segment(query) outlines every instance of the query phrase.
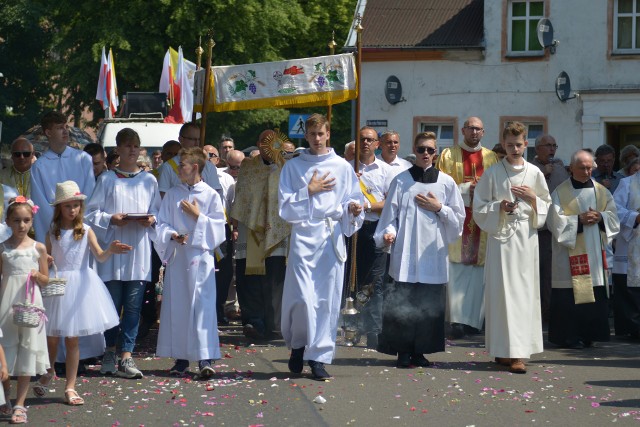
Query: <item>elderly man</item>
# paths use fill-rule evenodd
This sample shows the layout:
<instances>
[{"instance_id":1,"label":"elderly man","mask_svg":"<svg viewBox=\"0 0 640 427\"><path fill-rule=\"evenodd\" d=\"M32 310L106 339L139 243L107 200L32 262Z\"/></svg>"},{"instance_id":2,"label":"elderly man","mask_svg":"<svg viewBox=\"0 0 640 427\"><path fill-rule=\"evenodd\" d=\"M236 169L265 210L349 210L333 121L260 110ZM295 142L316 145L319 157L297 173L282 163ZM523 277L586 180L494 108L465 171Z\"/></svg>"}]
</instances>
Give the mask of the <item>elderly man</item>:
<instances>
[{"instance_id":1,"label":"elderly man","mask_svg":"<svg viewBox=\"0 0 640 427\"><path fill-rule=\"evenodd\" d=\"M605 248L619 232L620 226L613 197L605 187L591 179L591 173L593 169L593 155L583 150L579 150L572 156L570 167L572 177L561 183L552 194L552 203L547 222L548 228L553 234L553 275L551 301L551 313L549 327L549 341L559 346L569 348L582 348L591 346L593 341L609 341L608 303Z\"/></svg>"},{"instance_id":2,"label":"elderly man","mask_svg":"<svg viewBox=\"0 0 640 427\"><path fill-rule=\"evenodd\" d=\"M249 338L260 339L271 339L276 337L275 332L280 329L280 313L285 274L287 252L290 230L290 226L278 215L278 189L281 166L270 156L272 144L277 135L273 130L265 130L258 136L259 155L244 162L236 183L234 203L229 213L237 237L236 244L236 287L242 316L243 334Z\"/></svg>"},{"instance_id":3,"label":"elderly man","mask_svg":"<svg viewBox=\"0 0 640 427\"><path fill-rule=\"evenodd\" d=\"M245 160L245 155L242 151L236 150L231 150L227 155L227 167L223 170L235 180L237 180L240 170L242 162Z\"/></svg>"},{"instance_id":4,"label":"elderly man","mask_svg":"<svg viewBox=\"0 0 640 427\"><path fill-rule=\"evenodd\" d=\"M0 173L0 183L16 189L20 195L30 198L30 171L34 154L33 144L25 138L19 137L11 144L11 151L12 167L3 169Z\"/></svg>"},{"instance_id":5,"label":"elderly man","mask_svg":"<svg viewBox=\"0 0 640 427\"><path fill-rule=\"evenodd\" d=\"M217 166L220 160L219 156L218 151L214 146L210 145L206 145L203 147L203 151L208 160L216 166Z\"/></svg>"},{"instance_id":6,"label":"elderly man","mask_svg":"<svg viewBox=\"0 0 640 427\"><path fill-rule=\"evenodd\" d=\"M392 168L383 161L375 157L375 151L378 147L378 135L374 128L365 126L360 129L360 137L361 145L359 155L359 174L360 188L364 198L364 222L357 235L356 262L357 280L359 289L370 295L370 300L361 310L363 329L367 336L367 347L375 350L378 346L378 335L382 330L383 288L383 282L387 261L387 255L382 248L378 248L373 238L384 204L390 181L388 178ZM355 160L349 163L354 165Z\"/></svg>"},{"instance_id":7,"label":"elderly man","mask_svg":"<svg viewBox=\"0 0 640 427\"><path fill-rule=\"evenodd\" d=\"M344 159L349 162L353 161L355 158L355 141L351 141L345 145L344 150Z\"/></svg>"},{"instance_id":8,"label":"elderly man","mask_svg":"<svg viewBox=\"0 0 640 427\"><path fill-rule=\"evenodd\" d=\"M559 184L569 178L569 176L561 159L555 158L555 154L558 146L554 137L550 135L541 135L536 138L535 145L536 156L531 163L539 168L545 177L550 194ZM540 264L540 287L542 318L544 323L548 322L551 303L551 288L552 238L551 233L545 226L538 230Z\"/></svg>"},{"instance_id":9,"label":"elderly man","mask_svg":"<svg viewBox=\"0 0 640 427\"><path fill-rule=\"evenodd\" d=\"M626 170L629 166L631 162L640 157L640 149L634 145L627 145L621 149L619 157L620 167L619 173L625 176L629 176Z\"/></svg>"},{"instance_id":10,"label":"elderly man","mask_svg":"<svg viewBox=\"0 0 640 427\"><path fill-rule=\"evenodd\" d=\"M615 159L615 150L612 146L604 144L597 148L595 152L595 159L597 167L592 173L592 177L606 188L613 194L615 191L620 181L625 176L613 170Z\"/></svg>"},{"instance_id":11,"label":"elderly man","mask_svg":"<svg viewBox=\"0 0 640 427\"><path fill-rule=\"evenodd\" d=\"M495 153L481 145L484 129L482 121L476 117L469 117L461 130L464 138L459 145L444 149L438 158L436 167L453 178L457 184L464 200L466 217L462 237L449 245L449 282L447 288L449 319L451 326L450 334L452 338L460 338L469 332L478 332L482 327L484 320L484 286L483 278L487 236L477 225L472 215L474 190L479 179L488 168L498 161Z\"/></svg>"}]
</instances>

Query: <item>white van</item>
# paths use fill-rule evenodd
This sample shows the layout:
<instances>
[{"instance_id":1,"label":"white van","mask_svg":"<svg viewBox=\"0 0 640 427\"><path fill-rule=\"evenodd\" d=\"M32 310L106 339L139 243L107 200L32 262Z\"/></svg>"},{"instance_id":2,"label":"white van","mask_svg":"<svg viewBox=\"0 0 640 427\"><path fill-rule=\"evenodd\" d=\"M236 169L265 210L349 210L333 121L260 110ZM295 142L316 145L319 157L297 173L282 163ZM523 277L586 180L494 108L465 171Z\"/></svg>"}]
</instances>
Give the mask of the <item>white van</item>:
<instances>
[{"instance_id":1,"label":"white van","mask_svg":"<svg viewBox=\"0 0 640 427\"><path fill-rule=\"evenodd\" d=\"M113 119L106 119L100 124L97 134L98 141L109 153L116 145L116 136L119 131L124 128L130 128L137 132L141 141L141 147L146 148L149 155L154 151L160 149L167 141L174 140L178 140L179 134L182 124L166 123L161 119L151 119L147 118L141 119L133 119L115 118Z\"/></svg>"}]
</instances>

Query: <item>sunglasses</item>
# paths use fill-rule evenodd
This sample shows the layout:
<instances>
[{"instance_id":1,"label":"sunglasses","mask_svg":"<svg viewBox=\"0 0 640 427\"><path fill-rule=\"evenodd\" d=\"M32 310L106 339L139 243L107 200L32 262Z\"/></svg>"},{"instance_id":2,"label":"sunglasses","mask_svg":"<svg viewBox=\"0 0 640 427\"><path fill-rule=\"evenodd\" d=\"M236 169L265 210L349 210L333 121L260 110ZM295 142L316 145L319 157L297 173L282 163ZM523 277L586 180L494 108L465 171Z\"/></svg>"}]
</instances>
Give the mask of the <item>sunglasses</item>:
<instances>
[{"instance_id":1,"label":"sunglasses","mask_svg":"<svg viewBox=\"0 0 640 427\"><path fill-rule=\"evenodd\" d=\"M239 170L240 168L240 166L236 166L228 165L228 168L231 170Z\"/></svg>"},{"instance_id":2,"label":"sunglasses","mask_svg":"<svg viewBox=\"0 0 640 427\"><path fill-rule=\"evenodd\" d=\"M12 152L12 156L16 158L18 158L22 157L27 158L31 157L33 153L30 151L26 151L22 152Z\"/></svg>"},{"instance_id":3,"label":"sunglasses","mask_svg":"<svg viewBox=\"0 0 640 427\"><path fill-rule=\"evenodd\" d=\"M416 147L416 152L419 154L424 154L426 150L426 152L431 155L435 154L437 150L434 148L423 146L419 146L421 147Z\"/></svg>"},{"instance_id":4,"label":"sunglasses","mask_svg":"<svg viewBox=\"0 0 640 427\"><path fill-rule=\"evenodd\" d=\"M208 157L211 158L218 158L219 156L214 153L208 153Z\"/></svg>"}]
</instances>

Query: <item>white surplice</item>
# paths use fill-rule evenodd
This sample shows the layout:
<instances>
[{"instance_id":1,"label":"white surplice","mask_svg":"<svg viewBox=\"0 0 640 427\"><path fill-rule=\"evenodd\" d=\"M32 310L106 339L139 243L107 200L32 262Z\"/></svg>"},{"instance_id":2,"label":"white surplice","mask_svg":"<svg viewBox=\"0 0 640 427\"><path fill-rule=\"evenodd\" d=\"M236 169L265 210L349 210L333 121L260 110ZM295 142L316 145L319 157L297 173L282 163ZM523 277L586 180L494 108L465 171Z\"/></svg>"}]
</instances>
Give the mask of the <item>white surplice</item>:
<instances>
[{"instance_id":1,"label":"white surplice","mask_svg":"<svg viewBox=\"0 0 640 427\"><path fill-rule=\"evenodd\" d=\"M391 250L389 275L398 282L445 284L448 280L448 244L456 240L461 235L465 217L464 203L455 181L447 174L440 172L435 183L423 183L415 181L408 170L397 175L391 182L386 201L373 238L379 248L384 246L383 235L391 232L396 238ZM418 194L427 195L429 191L433 193L442 204L442 210L437 213L418 207L414 199Z\"/></svg>"},{"instance_id":2,"label":"white surplice","mask_svg":"<svg viewBox=\"0 0 640 427\"><path fill-rule=\"evenodd\" d=\"M547 220L547 227L552 233L554 237L552 241L553 252L552 273L552 288L572 288L572 279L569 261L569 248L575 248L578 229L578 215L566 215L560 201L557 190L551 194L552 203ZM598 224L583 226L583 231L593 286L604 286L603 266L600 230ZM604 222L606 237L605 245L609 245L614 237L618 234L620 226L617 215L617 211L611 192L602 192L607 195L606 210L601 213ZM595 188L589 188L573 189L573 195L577 202L581 213L586 211L590 208L597 210Z\"/></svg>"},{"instance_id":3,"label":"white surplice","mask_svg":"<svg viewBox=\"0 0 640 427\"><path fill-rule=\"evenodd\" d=\"M66 147L63 153L59 155L51 150L46 151L33 165L31 169L31 197L34 203L40 208L33 220L36 240L45 244L45 238L51 224L53 216L53 208L51 204L55 199L56 184L69 180L76 182L81 192L88 197L92 194L95 184L95 177L93 171L92 157L83 151L70 147Z\"/></svg>"},{"instance_id":4,"label":"white surplice","mask_svg":"<svg viewBox=\"0 0 640 427\"><path fill-rule=\"evenodd\" d=\"M194 361L220 358L219 342L217 330L215 266L214 249L225 240L225 219L219 194L201 181L192 187L182 183L168 190L163 199L158 217L157 234L155 245L158 254L163 262L167 262L164 278L164 288L156 355ZM182 200L196 201L200 214L197 220L183 212L179 205ZM173 233L188 234L186 245L181 245L172 240Z\"/></svg>"},{"instance_id":5,"label":"white surplice","mask_svg":"<svg viewBox=\"0 0 640 427\"><path fill-rule=\"evenodd\" d=\"M620 232L616 240L616 250L614 266L614 273L627 275L627 287L632 288L636 288L640 287L640 226L636 226L636 218L639 214L640 210L640 172L621 180L614 194L614 198L620 223Z\"/></svg>"},{"instance_id":6,"label":"white surplice","mask_svg":"<svg viewBox=\"0 0 640 427\"><path fill-rule=\"evenodd\" d=\"M143 171L131 178L119 178L114 171L107 171L99 176L93 193L86 203L85 222L91 226L97 237L102 247L106 249L113 240L118 240L133 247L131 251L121 254L114 254L103 263L97 263L97 271L103 281L119 280L124 281L151 281L151 265L152 241L155 237L155 228L138 225L134 220L123 226L117 226L110 223L112 215L118 213L132 214L137 213L147 213L157 217L161 201L156 179L152 174Z\"/></svg>"},{"instance_id":7,"label":"white surplice","mask_svg":"<svg viewBox=\"0 0 640 427\"><path fill-rule=\"evenodd\" d=\"M314 155L307 149L297 157L286 162L281 172L279 188L279 214L286 221L292 224L290 247L283 293L281 326L284 339L289 349L306 347L304 359L331 364L334 354L346 256L346 248L343 235L350 236L361 227L364 217L364 211L357 218L349 213L349 204L353 202L363 205L363 198L354 169L331 148L328 154ZM328 178L335 178L333 190L309 195L308 185L315 171L318 178L329 172Z\"/></svg>"},{"instance_id":8,"label":"white surplice","mask_svg":"<svg viewBox=\"0 0 640 427\"><path fill-rule=\"evenodd\" d=\"M473 203L473 217L478 226L488 234L484 277L485 281L486 347L491 356L507 358L529 358L531 354L543 352L543 343L540 305L539 278L539 262L537 229L544 225L551 200L544 176L538 168L526 162L522 168L514 167L505 158L484 172L475 189ZM521 200L514 215L508 215L499 208L502 200L515 201L510 189L513 186L527 185L536 193L536 211L527 203Z\"/></svg>"}]
</instances>

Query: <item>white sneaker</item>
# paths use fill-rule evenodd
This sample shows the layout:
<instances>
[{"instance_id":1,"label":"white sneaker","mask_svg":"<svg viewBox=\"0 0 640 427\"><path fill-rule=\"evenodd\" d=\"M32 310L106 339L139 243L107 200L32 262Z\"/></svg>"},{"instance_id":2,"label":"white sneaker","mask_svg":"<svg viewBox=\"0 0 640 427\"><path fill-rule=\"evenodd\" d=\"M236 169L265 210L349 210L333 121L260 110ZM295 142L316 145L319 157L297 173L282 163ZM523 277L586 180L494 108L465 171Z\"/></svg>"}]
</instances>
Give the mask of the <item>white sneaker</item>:
<instances>
[{"instance_id":1,"label":"white sneaker","mask_svg":"<svg viewBox=\"0 0 640 427\"><path fill-rule=\"evenodd\" d=\"M137 368L133 359L131 357L121 360L116 375L123 378L132 379L139 379L143 378L142 372Z\"/></svg>"},{"instance_id":2,"label":"white sneaker","mask_svg":"<svg viewBox=\"0 0 640 427\"><path fill-rule=\"evenodd\" d=\"M104 375L115 375L117 371L117 357L114 351L106 351L103 357L100 373Z\"/></svg>"}]
</instances>

